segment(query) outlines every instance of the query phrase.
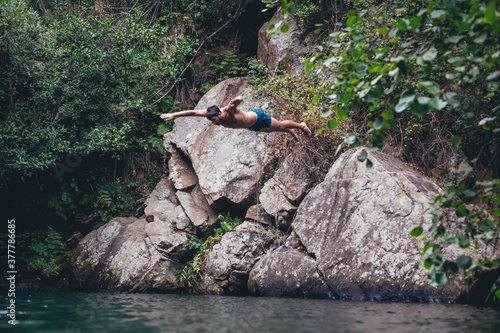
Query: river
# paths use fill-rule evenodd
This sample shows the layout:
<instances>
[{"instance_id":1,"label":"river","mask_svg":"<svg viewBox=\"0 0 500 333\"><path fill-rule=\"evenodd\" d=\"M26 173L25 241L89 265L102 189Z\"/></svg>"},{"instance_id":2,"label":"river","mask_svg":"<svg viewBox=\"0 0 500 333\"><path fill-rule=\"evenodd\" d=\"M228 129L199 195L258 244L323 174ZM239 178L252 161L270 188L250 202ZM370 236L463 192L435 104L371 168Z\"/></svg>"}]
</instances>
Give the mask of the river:
<instances>
[{"instance_id":1,"label":"river","mask_svg":"<svg viewBox=\"0 0 500 333\"><path fill-rule=\"evenodd\" d=\"M15 298L15 313L17 324L13 327L8 321L6 305L11 300L4 295L0 312L0 332L56 333L63 332L253 332L413 332L500 332L500 309L452 304L424 304L363 302L305 299L240 297L160 294L135 294L36 292L17 294Z\"/></svg>"}]
</instances>

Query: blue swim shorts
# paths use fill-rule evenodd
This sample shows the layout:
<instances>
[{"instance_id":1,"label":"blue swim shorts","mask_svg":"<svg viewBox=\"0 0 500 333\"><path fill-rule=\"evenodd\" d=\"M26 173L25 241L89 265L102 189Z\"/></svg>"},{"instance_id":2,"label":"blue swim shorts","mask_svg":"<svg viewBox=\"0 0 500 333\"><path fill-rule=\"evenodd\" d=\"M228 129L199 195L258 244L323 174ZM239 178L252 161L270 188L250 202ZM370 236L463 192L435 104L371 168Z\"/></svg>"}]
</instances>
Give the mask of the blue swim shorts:
<instances>
[{"instance_id":1,"label":"blue swim shorts","mask_svg":"<svg viewBox=\"0 0 500 333\"><path fill-rule=\"evenodd\" d=\"M245 112L252 112L256 113L257 116L257 120L255 124L248 128L250 130L255 131L259 131L264 128L267 128L271 126L271 116L263 111L264 110L256 109L252 109Z\"/></svg>"}]
</instances>

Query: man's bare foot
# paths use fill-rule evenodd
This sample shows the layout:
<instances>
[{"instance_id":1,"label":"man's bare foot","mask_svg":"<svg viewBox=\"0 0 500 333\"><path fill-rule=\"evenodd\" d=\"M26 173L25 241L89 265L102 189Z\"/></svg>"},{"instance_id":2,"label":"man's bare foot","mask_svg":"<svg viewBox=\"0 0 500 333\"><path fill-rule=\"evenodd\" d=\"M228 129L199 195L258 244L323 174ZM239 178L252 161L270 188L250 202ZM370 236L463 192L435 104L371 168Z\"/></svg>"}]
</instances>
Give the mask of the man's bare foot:
<instances>
[{"instance_id":1,"label":"man's bare foot","mask_svg":"<svg viewBox=\"0 0 500 333\"><path fill-rule=\"evenodd\" d=\"M312 135L312 133L308 126L307 126L305 122L301 122L301 125L303 125L302 131L303 130L307 137L311 137Z\"/></svg>"},{"instance_id":2,"label":"man's bare foot","mask_svg":"<svg viewBox=\"0 0 500 333\"><path fill-rule=\"evenodd\" d=\"M289 133L293 136L295 140L298 140L298 135L297 135L295 130L290 128L289 129L285 129L285 131Z\"/></svg>"}]
</instances>

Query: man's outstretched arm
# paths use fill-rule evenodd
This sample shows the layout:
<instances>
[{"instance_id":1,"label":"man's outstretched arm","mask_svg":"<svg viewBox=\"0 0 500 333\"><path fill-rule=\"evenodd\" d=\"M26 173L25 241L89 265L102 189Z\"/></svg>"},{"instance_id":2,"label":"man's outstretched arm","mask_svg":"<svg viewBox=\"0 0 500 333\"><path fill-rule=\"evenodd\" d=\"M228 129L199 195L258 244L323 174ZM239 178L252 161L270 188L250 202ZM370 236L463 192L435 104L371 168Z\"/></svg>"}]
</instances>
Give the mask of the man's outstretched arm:
<instances>
[{"instance_id":1,"label":"man's outstretched arm","mask_svg":"<svg viewBox=\"0 0 500 333\"><path fill-rule=\"evenodd\" d=\"M162 114L161 113L160 118L167 120L172 120L176 117L193 116L198 116L205 117L207 113L207 109L202 109L200 110L188 110L171 113Z\"/></svg>"},{"instance_id":2,"label":"man's outstretched arm","mask_svg":"<svg viewBox=\"0 0 500 333\"><path fill-rule=\"evenodd\" d=\"M229 103L229 107L231 108L236 107L243 101L243 97L241 96L237 96L236 98L232 99Z\"/></svg>"}]
</instances>

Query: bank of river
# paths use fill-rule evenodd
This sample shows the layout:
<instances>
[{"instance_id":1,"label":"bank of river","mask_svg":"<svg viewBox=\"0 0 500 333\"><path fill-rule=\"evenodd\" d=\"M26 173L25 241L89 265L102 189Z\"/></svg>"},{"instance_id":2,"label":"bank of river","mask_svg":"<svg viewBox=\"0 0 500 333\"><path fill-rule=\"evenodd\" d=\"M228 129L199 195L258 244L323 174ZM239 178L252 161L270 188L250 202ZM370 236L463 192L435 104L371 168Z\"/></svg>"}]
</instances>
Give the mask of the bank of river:
<instances>
[{"instance_id":1,"label":"bank of river","mask_svg":"<svg viewBox=\"0 0 500 333\"><path fill-rule=\"evenodd\" d=\"M59 293L40 292L17 294L15 299L17 324L14 328L9 324L5 305L0 310L1 317L0 332L102 332L287 332L469 332L500 332L500 309L485 308L466 305L448 304L419 304L362 302L304 299L205 296L195 295L76 293ZM9 299L4 295L2 303L6 305Z\"/></svg>"}]
</instances>

